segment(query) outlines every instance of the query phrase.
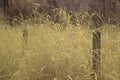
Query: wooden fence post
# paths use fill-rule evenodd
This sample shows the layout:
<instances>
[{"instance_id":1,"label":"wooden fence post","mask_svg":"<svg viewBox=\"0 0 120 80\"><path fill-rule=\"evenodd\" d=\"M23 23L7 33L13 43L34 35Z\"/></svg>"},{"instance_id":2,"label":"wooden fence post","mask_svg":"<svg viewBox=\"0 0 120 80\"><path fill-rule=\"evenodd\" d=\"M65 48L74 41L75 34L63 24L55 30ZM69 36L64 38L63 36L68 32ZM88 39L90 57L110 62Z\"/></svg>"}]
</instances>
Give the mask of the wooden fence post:
<instances>
[{"instance_id":1,"label":"wooden fence post","mask_svg":"<svg viewBox=\"0 0 120 80\"><path fill-rule=\"evenodd\" d=\"M101 80L100 69L101 63L101 59L100 55L101 55L100 51L101 47L101 34L99 30L95 30L97 31L93 32L93 56L92 60L93 66L92 67L94 72L95 72L93 76L93 80L95 80L96 77L98 79L96 80Z\"/></svg>"},{"instance_id":2,"label":"wooden fence post","mask_svg":"<svg viewBox=\"0 0 120 80\"><path fill-rule=\"evenodd\" d=\"M96 29L93 33L93 53L92 56L93 54L92 63L92 68L94 72L93 76L92 74L93 80L102 80L101 77L101 33L99 29L103 24L103 21L106 22L107 22L107 17L106 8L106 4L105 6L106 1L104 0L99 1L102 2L99 4L101 4L100 8L101 6L101 10L100 13L101 11L100 16L102 19L103 20L100 19L98 19L100 18L96 16L93 20L93 21L95 24Z\"/></svg>"},{"instance_id":3,"label":"wooden fence post","mask_svg":"<svg viewBox=\"0 0 120 80\"><path fill-rule=\"evenodd\" d=\"M28 29L25 27L23 30L23 36L22 34L24 41L24 42L22 54L24 55L25 54L27 50L28 38Z\"/></svg>"}]
</instances>

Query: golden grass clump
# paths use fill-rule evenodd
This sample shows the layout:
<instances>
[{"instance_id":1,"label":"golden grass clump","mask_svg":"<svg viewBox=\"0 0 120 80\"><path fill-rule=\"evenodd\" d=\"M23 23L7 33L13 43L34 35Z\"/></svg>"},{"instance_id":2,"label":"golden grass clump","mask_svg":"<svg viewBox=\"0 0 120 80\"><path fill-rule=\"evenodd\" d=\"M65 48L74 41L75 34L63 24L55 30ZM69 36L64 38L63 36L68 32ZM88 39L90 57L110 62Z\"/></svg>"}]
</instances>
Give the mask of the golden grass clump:
<instances>
[{"instance_id":1,"label":"golden grass clump","mask_svg":"<svg viewBox=\"0 0 120 80\"><path fill-rule=\"evenodd\" d=\"M89 77L90 70L90 66L88 66L89 62L89 57L91 49L91 41L90 39L86 40L86 37L91 34L85 35L90 32L87 31L86 29L85 32L82 31L80 27L75 29L71 26L68 27L65 31L61 31L58 29L54 30L49 27L54 26L54 27L61 26L57 24L51 25L50 24L48 25L42 24L38 26L34 26L27 25L29 26L28 29L29 34L27 47L27 51L24 56L24 61L26 62L21 65L23 65L21 75L23 75L25 76L21 79L23 80L27 78L27 77L33 80L48 80L46 79L52 80L56 78L57 79L71 78L78 79L86 78L85 79ZM87 50L84 50L84 47L88 46ZM86 59L83 57L88 57L88 59L84 60ZM87 32L86 33L86 34L83 33ZM90 38L92 37L90 36L89 36ZM76 66L76 70L75 68ZM87 66L89 67L86 67ZM86 76L87 75L89 76Z\"/></svg>"},{"instance_id":2,"label":"golden grass clump","mask_svg":"<svg viewBox=\"0 0 120 80\"><path fill-rule=\"evenodd\" d=\"M1 34L0 36L3 37L0 42L1 46L1 55L2 55L6 58L2 59L6 61L2 61L1 64L6 62L7 61L6 63L10 63L5 65L7 67L11 69L9 70L13 70L13 72L8 70L10 69L5 69L7 73L11 72L10 75L9 79L18 80L27 80L25 79L32 80L48 80L46 79L52 80L53 78L55 79L74 78L86 78L90 71L90 66L88 66L89 61L89 57L91 50L91 35L88 33L91 33L87 30L83 29L79 27L74 28L73 25L69 25L64 31L61 31L61 26L58 24L52 24L48 22L48 24L30 25L28 24L19 26L18 28L12 28L8 27L8 25L1 25ZM28 37L26 46L26 50L24 56L22 53L23 47L24 41L23 43L22 31L23 27L27 27L25 28L28 29ZM3 75L4 76L6 74L1 73L1 75ZM84 50L86 46L87 46L86 50ZM88 59L85 59L85 57L88 57ZM2 69L5 66L1 66ZM89 39L85 39L89 37L90 37ZM3 27L7 26L6 28ZM17 61L16 62L16 63L13 62ZM9 56L8 58L6 57ZM8 65L10 64L11 66ZM14 68L17 67L16 69ZM76 70L75 68L76 66Z\"/></svg>"},{"instance_id":3,"label":"golden grass clump","mask_svg":"<svg viewBox=\"0 0 120 80\"><path fill-rule=\"evenodd\" d=\"M120 51L120 28L118 26L110 25L105 25L104 27L103 25L102 36L102 43L101 41L102 45L102 51L101 49L102 58L102 63L101 68L102 66L101 72L103 76L103 80L111 80L109 79L115 80L119 80L120 78L120 71L119 73L120 65L120 61L119 63L120 57L120 53L119 55Z\"/></svg>"},{"instance_id":4,"label":"golden grass clump","mask_svg":"<svg viewBox=\"0 0 120 80\"><path fill-rule=\"evenodd\" d=\"M22 34L20 30L21 29L15 28L17 29L7 28L7 25L3 24L1 25L0 23L0 38L1 36L0 41L0 80L10 80L12 78L13 74L15 74L18 70L19 72L19 67L18 65L20 64L18 64L22 57L21 53L22 51Z\"/></svg>"}]
</instances>

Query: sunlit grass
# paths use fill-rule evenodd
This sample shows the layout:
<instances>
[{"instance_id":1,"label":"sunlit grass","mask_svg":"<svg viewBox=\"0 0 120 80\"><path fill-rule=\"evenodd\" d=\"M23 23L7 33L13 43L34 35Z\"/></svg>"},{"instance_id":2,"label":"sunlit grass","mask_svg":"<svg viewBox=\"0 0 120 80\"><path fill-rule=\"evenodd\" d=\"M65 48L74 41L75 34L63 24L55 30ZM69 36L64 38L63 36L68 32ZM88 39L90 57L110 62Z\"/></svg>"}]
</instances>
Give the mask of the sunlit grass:
<instances>
[{"instance_id":1,"label":"sunlit grass","mask_svg":"<svg viewBox=\"0 0 120 80\"><path fill-rule=\"evenodd\" d=\"M106 25L103 27L102 34L102 43L101 41L102 45L102 53L101 51L102 55L102 73L104 76L104 80L111 80L109 79L114 80L119 80L120 78L120 71L119 73L120 65L120 61L119 63L120 57L120 28L118 26L110 25Z\"/></svg>"},{"instance_id":2,"label":"sunlit grass","mask_svg":"<svg viewBox=\"0 0 120 80\"><path fill-rule=\"evenodd\" d=\"M50 21L46 18L46 20L44 19L37 19L36 17L35 22L37 21L38 24L34 24L33 20L27 20L19 25L15 25L11 26L2 22L0 24L0 80L91 80L90 77L91 73L93 73L91 65L92 65L92 34L93 30L90 30L85 24L84 26L79 23L75 25L71 24L68 20L67 24L63 25L57 24L59 23L54 23ZM104 25L101 31L102 39L101 37L102 42L101 51L101 60L102 60L101 64L101 68L102 80L118 80L120 79L119 74L120 76L119 68L120 70L120 64L119 60L120 56L120 46L120 32L119 27L118 27L114 25ZM23 32L23 29L27 29L28 31L27 43L24 42ZM65 19L69 20L68 19L64 17L63 20ZM25 51L24 53L23 55L23 51ZM66 13L65 16L67 16ZM41 22L44 21L45 20L45 22Z\"/></svg>"}]
</instances>

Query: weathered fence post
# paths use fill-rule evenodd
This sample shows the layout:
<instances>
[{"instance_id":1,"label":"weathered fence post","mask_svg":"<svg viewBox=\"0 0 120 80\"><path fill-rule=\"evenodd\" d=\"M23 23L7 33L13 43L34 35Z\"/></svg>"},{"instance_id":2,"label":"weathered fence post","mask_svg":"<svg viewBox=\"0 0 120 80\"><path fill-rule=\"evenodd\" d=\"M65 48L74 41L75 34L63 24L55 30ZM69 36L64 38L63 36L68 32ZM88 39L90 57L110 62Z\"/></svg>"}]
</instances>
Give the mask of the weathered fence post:
<instances>
[{"instance_id":1,"label":"weathered fence post","mask_svg":"<svg viewBox=\"0 0 120 80\"><path fill-rule=\"evenodd\" d=\"M98 23L103 21L98 20L96 17L94 19L93 17L93 20L95 24L96 29L94 33L93 31L93 57L92 61L93 65L92 66L93 70L95 73L93 76L93 80L95 80L96 77L97 79L98 80L102 80L101 77L101 34L100 30L97 29L99 28L104 24L102 23ZM100 10L101 8L100 13L101 11L100 16L104 22L107 22L108 20L108 16L109 14L107 14L106 9L106 8L110 7L111 9L110 8L111 12L110 10L110 15L112 14L113 15L109 17L116 18L114 17L115 13L116 10L115 9L116 2L115 1L111 2L110 0L110 6L106 5L105 5L107 0L101 0L100 2L101 6Z\"/></svg>"},{"instance_id":2,"label":"weathered fence post","mask_svg":"<svg viewBox=\"0 0 120 80\"><path fill-rule=\"evenodd\" d=\"M97 31L93 32L93 57L92 61L93 65L92 67L94 72L95 72L93 75L93 80L95 80L96 77L98 79L96 80L101 80L100 70L101 62L101 56L100 58L101 52L100 53L101 45L101 34L99 30L95 30Z\"/></svg>"},{"instance_id":3,"label":"weathered fence post","mask_svg":"<svg viewBox=\"0 0 120 80\"><path fill-rule=\"evenodd\" d=\"M95 31L93 33L93 52L92 57L93 55L92 60L92 67L94 74L92 74L92 79L95 80L101 80L101 34L100 29L103 24L104 20L106 21L107 17L106 16L105 1L106 0L100 0L99 6L100 4L99 9L101 10L96 11L98 14L92 17L92 19L95 25ZM99 14L100 16L101 17L98 16Z\"/></svg>"},{"instance_id":4,"label":"weathered fence post","mask_svg":"<svg viewBox=\"0 0 120 80\"><path fill-rule=\"evenodd\" d=\"M22 34L24 41L24 42L22 54L24 55L25 54L27 50L28 38L28 30L25 26L25 28L23 28L23 36Z\"/></svg>"}]
</instances>

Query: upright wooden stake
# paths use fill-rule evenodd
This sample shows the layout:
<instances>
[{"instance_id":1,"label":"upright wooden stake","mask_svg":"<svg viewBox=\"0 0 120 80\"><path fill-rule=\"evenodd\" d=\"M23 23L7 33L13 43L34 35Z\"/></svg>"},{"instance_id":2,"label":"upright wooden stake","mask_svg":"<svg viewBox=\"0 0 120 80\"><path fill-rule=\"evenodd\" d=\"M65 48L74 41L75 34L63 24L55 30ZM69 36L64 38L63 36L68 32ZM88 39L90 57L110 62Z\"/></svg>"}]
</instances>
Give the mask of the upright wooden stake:
<instances>
[{"instance_id":1,"label":"upright wooden stake","mask_svg":"<svg viewBox=\"0 0 120 80\"><path fill-rule=\"evenodd\" d=\"M100 69L101 63L101 59L100 54L101 56L100 52L101 46L101 35L100 31L96 30L97 31L93 32L93 58L92 59L93 67L92 67L94 72L96 73L93 75L93 80L95 80L96 77L98 79L96 80L101 80ZM96 75L96 76L95 77L95 75Z\"/></svg>"},{"instance_id":2,"label":"upright wooden stake","mask_svg":"<svg viewBox=\"0 0 120 80\"><path fill-rule=\"evenodd\" d=\"M95 24L96 29L94 33L93 31L93 53L92 64L93 62L92 68L94 72L93 77L92 75L93 79L93 80L97 80L95 79L100 80L101 80L101 72L100 74L101 70L101 32L97 29L99 28L103 25L102 21L100 21L102 20L97 17L96 16L93 20ZM101 4L100 2L102 10L101 11L100 15L103 20L105 20L106 23L107 19L105 5L105 0L101 0Z\"/></svg>"},{"instance_id":3,"label":"upright wooden stake","mask_svg":"<svg viewBox=\"0 0 120 80\"><path fill-rule=\"evenodd\" d=\"M24 55L26 53L28 40L28 32L27 28L24 28L23 31L23 36L24 42L22 54Z\"/></svg>"}]
</instances>

